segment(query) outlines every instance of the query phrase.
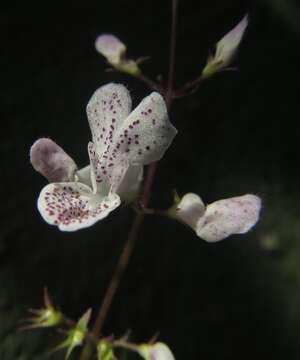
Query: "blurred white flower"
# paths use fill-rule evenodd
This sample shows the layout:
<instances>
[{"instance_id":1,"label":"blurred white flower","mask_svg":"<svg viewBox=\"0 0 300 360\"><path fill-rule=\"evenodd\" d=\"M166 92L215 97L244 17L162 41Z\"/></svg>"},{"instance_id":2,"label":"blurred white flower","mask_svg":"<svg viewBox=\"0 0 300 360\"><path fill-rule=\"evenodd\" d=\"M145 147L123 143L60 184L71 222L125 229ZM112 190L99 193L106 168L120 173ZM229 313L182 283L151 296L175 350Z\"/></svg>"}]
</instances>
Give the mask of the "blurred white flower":
<instances>
[{"instance_id":1,"label":"blurred white flower","mask_svg":"<svg viewBox=\"0 0 300 360\"><path fill-rule=\"evenodd\" d=\"M119 206L122 200L129 201L136 197L142 177L143 166L160 159L168 148L177 132L169 121L165 103L160 94L154 92L145 98L135 110L131 112L131 98L129 92L123 85L111 83L101 87L94 93L87 106L87 113L93 141L88 143L88 150L90 161L90 165L78 171L75 162L66 154L62 148L49 139L40 139L31 146L30 156L33 167L48 179L50 183L42 189L38 201L38 209L45 220L50 224L57 225L62 231L73 231L90 226L107 216L110 212Z\"/></svg>"},{"instance_id":2,"label":"blurred white flower","mask_svg":"<svg viewBox=\"0 0 300 360\"><path fill-rule=\"evenodd\" d=\"M206 65L202 72L202 77L208 77L213 74L226 68L231 62L235 55L239 45L242 39L248 24L248 15L245 15L243 19L229 32L216 44L216 50L214 55L210 55Z\"/></svg>"},{"instance_id":3,"label":"blurred white flower","mask_svg":"<svg viewBox=\"0 0 300 360\"><path fill-rule=\"evenodd\" d=\"M95 48L101 55L105 57L109 64L118 70L124 72L131 74L129 75L137 76L140 74L140 70L136 61L126 58L126 51L127 49L124 43L123 43L115 36L111 34L103 34L98 36L95 42Z\"/></svg>"},{"instance_id":4,"label":"blurred white flower","mask_svg":"<svg viewBox=\"0 0 300 360\"><path fill-rule=\"evenodd\" d=\"M139 349L139 354L146 360L175 360L175 358L171 351L167 345L161 342L158 342L152 345L145 344L140 346Z\"/></svg>"},{"instance_id":5,"label":"blurred white flower","mask_svg":"<svg viewBox=\"0 0 300 360\"><path fill-rule=\"evenodd\" d=\"M233 234L239 234L248 232L258 221L261 207L261 201L259 197L251 194L221 200L211 203L205 207L201 199L198 195L192 193L188 193L176 204L168 211L169 215L191 227L199 237L208 242L215 242L224 239Z\"/></svg>"}]
</instances>

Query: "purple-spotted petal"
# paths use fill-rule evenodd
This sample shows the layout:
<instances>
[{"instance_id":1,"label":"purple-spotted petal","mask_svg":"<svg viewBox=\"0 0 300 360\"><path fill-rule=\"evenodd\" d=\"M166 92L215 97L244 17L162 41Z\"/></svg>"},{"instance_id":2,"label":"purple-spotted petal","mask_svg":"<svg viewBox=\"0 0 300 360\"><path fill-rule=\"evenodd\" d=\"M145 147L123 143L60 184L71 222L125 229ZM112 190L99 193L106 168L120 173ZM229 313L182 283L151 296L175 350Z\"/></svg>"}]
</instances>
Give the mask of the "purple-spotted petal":
<instances>
[{"instance_id":1,"label":"purple-spotted petal","mask_svg":"<svg viewBox=\"0 0 300 360\"><path fill-rule=\"evenodd\" d=\"M61 231L75 231L92 225L98 221L106 217L109 213L120 205L120 199L117 194L111 193L104 197L93 193L89 187L80 183L52 183L43 188L38 199L38 208L44 220L50 224L58 226Z\"/></svg>"},{"instance_id":2,"label":"purple-spotted petal","mask_svg":"<svg viewBox=\"0 0 300 360\"><path fill-rule=\"evenodd\" d=\"M109 121L110 127L106 126L103 131L108 127L109 131L107 131L104 139L100 138L105 143L97 142L90 142L88 148L91 164L91 177L94 191L100 192L102 194L112 191L122 194L126 199L128 194L136 193L140 184L142 173L141 166L160 159L173 139L177 131L169 122L165 103L162 97L157 93L152 93L150 96L146 97L134 111L125 119L121 125L121 117L113 123ZM95 128L94 124L101 129L95 118L94 121L90 121L92 130ZM103 91L105 87L101 87L99 91L101 98ZM93 130L93 140L98 136L94 134L99 130ZM94 113L88 105L89 114ZM110 86L120 86L118 85L110 84ZM115 87L112 92L116 91ZM129 173L133 170L133 174Z\"/></svg>"},{"instance_id":3,"label":"purple-spotted petal","mask_svg":"<svg viewBox=\"0 0 300 360\"><path fill-rule=\"evenodd\" d=\"M95 43L96 50L107 59L107 61L113 65L117 65L121 60L122 57L126 51L126 46L115 36L111 34L103 34L99 36L98 36Z\"/></svg>"},{"instance_id":4,"label":"purple-spotted petal","mask_svg":"<svg viewBox=\"0 0 300 360\"><path fill-rule=\"evenodd\" d=\"M74 174L77 168L76 164L70 156L66 154L64 150L52 140L48 138L41 138L35 142L32 146L30 150L30 160L32 165L36 171L40 172L43 176L47 178L49 182L59 182L74 181Z\"/></svg>"},{"instance_id":5,"label":"purple-spotted petal","mask_svg":"<svg viewBox=\"0 0 300 360\"><path fill-rule=\"evenodd\" d=\"M177 131L169 121L165 102L160 94L153 92L143 100L133 112L129 115L120 128L114 139L114 146L110 149L112 156L116 155L118 159L122 153L128 160L130 164L137 165L146 165L152 162L160 160L171 143Z\"/></svg>"},{"instance_id":6,"label":"purple-spotted petal","mask_svg":"<svg viewBox=\"0 0 300 360\"><path fill-rule=\"evenodd\" d=\"M87 106L87 114L93 140L97 148L99 154L104 152L111 144L116 131L120 126L120 125L129 114L131 110L131 98L128 90L124 86L119 84L110 83L99 88L92 96Z\"/></svg>"},{"instance_id":7,"label":"purple-spotted petal","mask_svg":"<svg viewBox=\"0 0 300 360\"><path fill-rule=\"evenodd\" d=\"M208 242L215 242L224 239L233 234L238 234L245 233L251 229L257 222L259 218L259 214L261 207L261 201L259 197L248 193L247 195L220 200L208 205L204 215L199 220L196 227L197 235Z\"/></svg>"},{"instance_id":8,"label":"purple-spotted petal","mask_svg":"<svg viewBox=\"0 0 300 360\"><path fill-rule=\"evenodd\" d=\"M139 187L141 179L141 166L130 166L127 158L121 154L118 158L116 154L106 153L101 156L98 154L94 143L90 142L88 145L88 149L91 166L91 181L94 192L104 195L110 192L118 193L122 198L122 200L127 200L130 198L130 194L134 193Z\"/></svg>"},{"instance_id":9,"label":"purple-spotted petal","mask_svg":"<svg viewBox=\"0 0 300 360\"><path fill-rule=\"evenodd\" d=\"M91 179L93 191L99 193L103 195L107 194L111 191L115 192L115 187L111 186L115 183L120 183L129 165L128 162L118 161L117 167L115 165L116 163L113 157L106 150L101 156L97 151L95 144L89 141L88 147L88 151L90 160L91 168Z\"/></svg>"}]
</instances>

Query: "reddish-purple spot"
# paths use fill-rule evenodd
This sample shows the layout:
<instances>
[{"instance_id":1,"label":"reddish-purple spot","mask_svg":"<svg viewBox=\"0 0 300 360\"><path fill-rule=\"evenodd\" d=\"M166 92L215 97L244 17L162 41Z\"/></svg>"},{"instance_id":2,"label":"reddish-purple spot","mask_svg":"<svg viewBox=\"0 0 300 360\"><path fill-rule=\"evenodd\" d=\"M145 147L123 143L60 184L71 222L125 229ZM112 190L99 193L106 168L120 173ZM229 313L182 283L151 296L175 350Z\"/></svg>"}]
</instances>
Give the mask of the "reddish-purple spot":
<instances>
[{"instance_id":1,"label":"reddish-purple spot","mask_svg":"<svg viewBox=\"0 0 300 360\"><path fill-rule=\"evenodd\" d=\"M136 142L134 143L138 145L139 143L139 141L134 141Z\"/></svg>"},{"instance_id":2,"label":"reddish-purple spot","mask_svg":"<svg viewBox=\"0 0 300 360\"><path fill-rule=\"evenodd\" d=\"M116 120L115 118L112 118L112 119L113 124Z\"/></svg>"},{"instance_id":3,"label":"reddish-purple spot","mask_svg":"<svg viewBox=\"0 0 300 360\"><path fill-rule=\"evenodd\" d=\"M146 146L146 150L150 150L150 146Z\"/></svg>"}]
</instances>

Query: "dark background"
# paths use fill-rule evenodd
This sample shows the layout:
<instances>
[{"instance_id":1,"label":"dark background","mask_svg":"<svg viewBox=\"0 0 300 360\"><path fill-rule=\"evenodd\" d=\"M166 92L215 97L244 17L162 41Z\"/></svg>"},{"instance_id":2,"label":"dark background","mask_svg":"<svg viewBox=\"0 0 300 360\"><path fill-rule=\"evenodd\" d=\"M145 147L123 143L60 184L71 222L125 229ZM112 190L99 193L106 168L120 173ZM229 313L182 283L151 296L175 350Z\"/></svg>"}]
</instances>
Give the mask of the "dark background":
<instances>
[{"instance_id":1,"label":"dark background","mask_svg":"<svg viewBox=\"0 0 300 360\"><path fill-rule=\"evenodd\" d=\"M246 236L235 236L216 244L208 244L196 237L192 231L170 220L151 217L146 219L131 261L105 325L104 334L122 335L130 328L132 341L145 341L159 331L159 339L168 343L178 359L252 359L264 357L275 359L298 359L300 352L300 286L299 123L300 6L291 0L261 1L208 0L204 1L181 0L179 6L178 43L176 65L176 86L198 76L205 62L209 48L238 22L247 10L250 15L250 23L236 62L240 70L216 75L191 96L177 101L169 116L179 132L159 167L153 190L151 206L164 207L170 206L172 189L176 188L180 194L196 192L208 203L218 199L248 193L258 194L263 200L262 218L258 226ZM45 359L44 353L62 339L52 331L17 332L18 321L26 316L27 309L41 306L43 285L47 285L53 299L68 316L77 319L89 306L96 310L101 300L134 216L132 210L122 207L91 228L74 233L62 233L42 220L36 208L36 199L46 181L31 168L28 155L31 144L39 137L46 136L56 141L82 166L87 163L87 145L90 135L84 107L96 88L110 81L122 82L130 89L135 106L149 91L145 86L122 74L105 73L106 64L94 48L95 39L99 33L113 32L127 44L130 58L148 55L152 57L143 67L144 72L154 77L167 72L170 18L170 0L141 1L135 0L107 2L99 0L84 2L41 3L32 8L27 4L15 4L1 12L1 143L0 318L0 360L29 360ZM64 354L57 353L51 357L59 360Z\"/></svg>"}]
</instances>

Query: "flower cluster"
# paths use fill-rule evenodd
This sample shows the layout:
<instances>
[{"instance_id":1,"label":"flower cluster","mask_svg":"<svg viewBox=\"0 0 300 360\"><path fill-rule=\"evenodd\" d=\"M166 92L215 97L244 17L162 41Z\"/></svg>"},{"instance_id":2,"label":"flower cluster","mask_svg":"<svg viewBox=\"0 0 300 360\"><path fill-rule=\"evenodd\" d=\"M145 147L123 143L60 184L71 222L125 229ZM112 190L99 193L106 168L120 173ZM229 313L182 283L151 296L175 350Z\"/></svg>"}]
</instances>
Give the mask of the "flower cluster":
<instances>
[{"instance_id":1,"label":"flower cluster","mask_svg":"<svg viewBox=\"0 0 300 360\"><path fill-rule=\"evenodd\" d=\"M74 231L91 226L108 215L123 202L130 203L137 199L143 176L144 166L160 160L172 142L177 132L174 126L170 123L164 98L157 92L153 92L143 100L133 111L129 92L123 85L110 83L99 88L92 96L87 106L87 115L92 138L87 147L89 158L89 164L79 170L74 160L57 144L49 138L38 139L32 146L30 152L30 159L34 169L43 175L49 182L42 190L38 198L37 206L44 220L50 224L55 225L62 231ZM157 211L192 228L199 237L208 242L216 242L224 239L233 234L242 234L248 232L258 221L262 203L258 196L250 194L219 200L205 206L200 197L193 193L187 193L181 198L175 197L174 205L167 210ZM94 334L89 332L88 325L91 314L90 309L76 322L71 321L53 306L46 289L44 296L45 307L31 312L35 315L29 320L31 328L59 326L63 324L69 326L65 341L56 349L67 349L67 359L75 347L81 346L91 338L97 352L98 360L115 360L114 348L121 347L137 352L144 360L176 360L168 346L161 342L137 345L128 343L122 339L118 341L112 337L99 339ZM126 45L112 34L102 34L96 39L95 46L98 52L105 57L108 63L115 69L144 80L150 87L168 95L173 89L164 89L148 79L142 74L137 61L126 58ZM216 44L215 55L210 55L200 77L196 79L196 83L228 67L235 55L248 24L248 15ZM155 210L134 206L141 211L155 214Z\"/></svg>"},{"instance_id":2,"label":"flower cluster","mask_svg":"<svg viewBox=\"0 0 300 360\"><path fill-rule=\"evenodd\" d=\"M101 87L94 93L87 106L87 113L93 141L88 143L88 149L90 164L82 169L78 169L76 163L63 149L50 139L44 138L37 140L31 148L31 162L34 168L47 178L50 183L41 191L38 201L38 209L45 220L50 224L57 225L60 230L73 231L90 226L102 219L119 206L122 200L128 202L134 200L137 195L143 175L143 166L160 159L172 141L177 132L169 121L166 106L162 96L155 92L146 97L135 110L131 112L131 100L128 90L122 85L112 83ZM199 237L209 242L219 241L233 234L246 232L258 222L261 205L260 199L254 195L246 195L217 201L205 207L200 197L195 194L189 193L179 200L167 211L167 215L188 225L194 230Z\"/></svg>"}]
</instances>

